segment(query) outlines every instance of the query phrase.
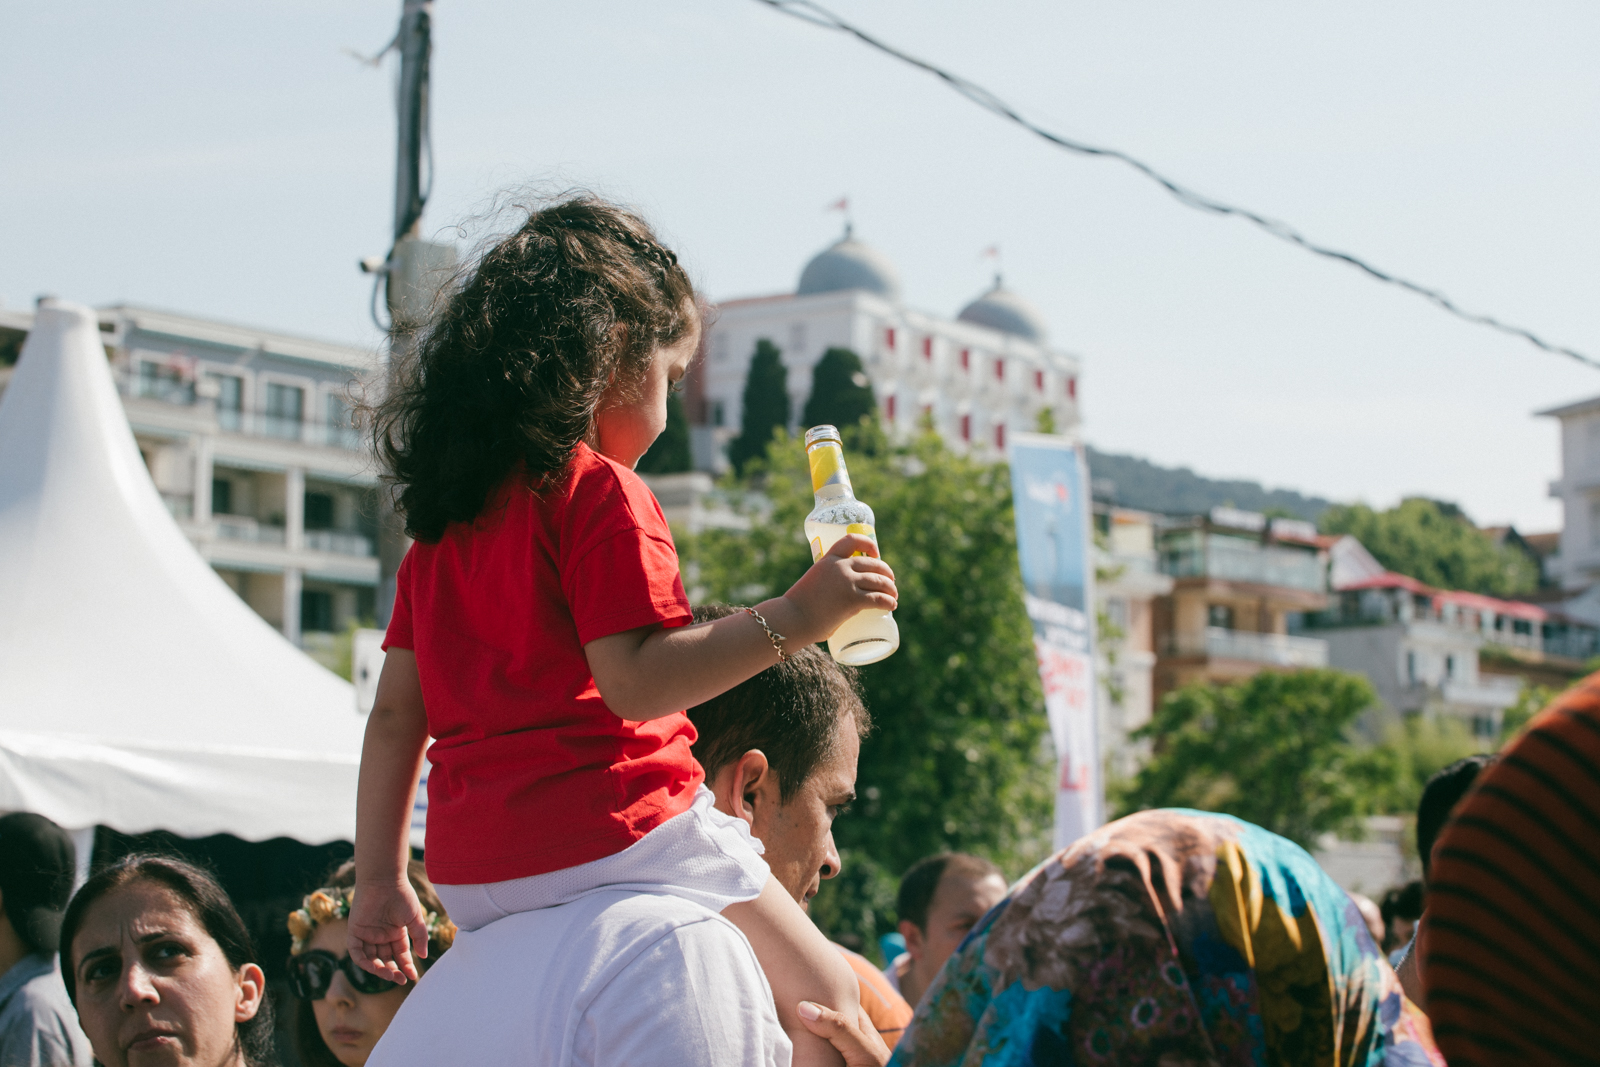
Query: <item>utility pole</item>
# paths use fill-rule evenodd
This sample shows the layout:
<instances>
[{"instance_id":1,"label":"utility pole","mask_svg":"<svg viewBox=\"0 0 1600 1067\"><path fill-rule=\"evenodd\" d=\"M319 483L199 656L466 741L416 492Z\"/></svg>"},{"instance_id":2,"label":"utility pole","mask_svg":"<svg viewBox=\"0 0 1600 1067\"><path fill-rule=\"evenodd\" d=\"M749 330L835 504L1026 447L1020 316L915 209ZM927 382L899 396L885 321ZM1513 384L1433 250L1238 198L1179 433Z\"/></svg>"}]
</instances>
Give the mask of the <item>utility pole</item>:
<instances>
[{"instance_id":1,"label":"utility pole","mask_svg":"<svg viewBox=\"0 0 1600 1067\"><path fill-rule=\"evenodd\" d=\"M362 270L382 275L389 318L389 365L391 369L409 355L418 330L425 324L440 287L456 266L455 246L421 239L421 217L431 190L433 171L429 118L432 0L404 0L398 33L384 52L396 50L401 58L398 84L395 195L391 250L383 260L373 257L362 261ZM380 494L378 521L378 553L380 580L376 602L377 622L386 628L395 596L395 573L410 543L386 493Z\"/></svg>"}]
</instances>

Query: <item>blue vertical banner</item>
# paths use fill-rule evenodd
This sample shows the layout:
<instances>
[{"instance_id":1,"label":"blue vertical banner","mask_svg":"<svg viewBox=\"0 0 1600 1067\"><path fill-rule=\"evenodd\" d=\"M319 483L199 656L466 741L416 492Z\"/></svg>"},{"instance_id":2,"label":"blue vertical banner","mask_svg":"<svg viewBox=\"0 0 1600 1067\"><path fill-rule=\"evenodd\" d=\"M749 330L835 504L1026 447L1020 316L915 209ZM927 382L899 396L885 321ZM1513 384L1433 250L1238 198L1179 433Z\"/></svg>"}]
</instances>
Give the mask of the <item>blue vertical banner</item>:
<instances>
[{"instance_id":1,"label":"blue vertical banner","mask_svg":"<svg viewBox=\"0 0 1600 1067\"><path fill-rule=\"evenodd\" d=\"M1097 734L1093 648L1094 618L1091 512L1087 466L1082 445L1058 435L1017 433L1008 444L1020 567L1051 732L1059 762L1054 843L1059 849L1094 830L1104 821L1103 774Z\"/></svg>"}]
</instances>

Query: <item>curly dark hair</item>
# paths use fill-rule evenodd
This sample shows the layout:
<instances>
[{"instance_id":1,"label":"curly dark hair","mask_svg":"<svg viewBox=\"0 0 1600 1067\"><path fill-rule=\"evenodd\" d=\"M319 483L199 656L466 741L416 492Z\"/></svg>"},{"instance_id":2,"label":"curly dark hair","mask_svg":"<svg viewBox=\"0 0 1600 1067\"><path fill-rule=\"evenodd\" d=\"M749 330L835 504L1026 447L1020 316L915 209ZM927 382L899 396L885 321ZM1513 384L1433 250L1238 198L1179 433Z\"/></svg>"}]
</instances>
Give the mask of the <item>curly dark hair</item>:
<instances>
[{"instance_id":1,"label":"curly dark hair","mask_svg":"<svg viewBox=\"0 0 1600 1067\"><path fill-rule=\"evenodd\" d=\"M246 926L229 896L210 872L177 857L152 853L133 853L95 872L74 895L65 912L60 933L59 967L69 998L76 1007L77 979L72 943L91 907L109 893L136 882L151 882L174 893L221 950L230 967L237 969L258 959ZM264 996L254 1017L236 1024L236 1043L248 1067L273 1067L277 1062L273 1035L274 1019L270 998Z\"/></svg>"},{"instance_id":2,"label":"curly dark hair","mask_svg":"<svg viewBox=\"0 0 1600 1067\"><path fill-rule=\"evenodd\" d=\"M673 254L638 215L589 194L577 194L532 211L519 228L488 251L449 298L413 352L397 363L388 393L373 412L375 453L384 460L408 534L421 541L437 542L449 523L475 521L495 488L520 466L536 491L566 468L578 444L590 434L597 410L614 383L623 391L641 381L655 351L684 340L699 322L694 286Z\"/></svg>"}]
</instances>

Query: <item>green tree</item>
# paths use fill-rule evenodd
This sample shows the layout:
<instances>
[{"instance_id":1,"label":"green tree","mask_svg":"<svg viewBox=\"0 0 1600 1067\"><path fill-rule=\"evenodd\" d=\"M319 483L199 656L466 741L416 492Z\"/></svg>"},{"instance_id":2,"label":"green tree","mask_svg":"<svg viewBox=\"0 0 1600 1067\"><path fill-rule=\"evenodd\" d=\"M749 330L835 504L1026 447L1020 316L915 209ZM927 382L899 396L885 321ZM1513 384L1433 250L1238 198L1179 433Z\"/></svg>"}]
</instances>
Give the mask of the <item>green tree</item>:
<instances>
[{"instance_id":1,"label":"green tree","mask_svg":"<svg viewBox=\"0 0 1600 1067\"><path fill-rule=\"evenodd\" d=\"M1418 497L1405 499L1397 507L1380 513L1363 504L1333 506L1322 515L1319 524L1324 533L1354 535L1384 567L1440 588L1464 590L1495 596L1510 596L1537 588L1538 574L1534 564L1522 553L1494 544L1454 506Z\"/></svg>"},{"instance_id":2,"label":"green tree","mask_svg":"<svg viewBox=\"0 0 1600 1067\"><path fill-rule=\"evenodd\" d=\"M668 397L666 427L647 452L640 458L636 469L643 473L661 474L687 471L692 468L688 421L685 407L680 396L672 394Z\"/></svg>"},{"instance_id":3,"label":"green tree","mask_svg":"<svg viewBox=\"0 0 1600 1067\"><path fill-rule=\"evenodd\" d=\"M877 402L859 356L849 348L829 347L813 368L811 391L803 409L802 420L805 428L828 423L842 428L854 426L864 418L874 416Z\"/></svg>"},{"instance_id":4,"label":"green tree","mask_svg":"<svg viewBox=\"0 0 1600 1067\"><path fill-rule=\"evenodd\" d=\"M1237 684L1219 686L1196 682L1167 695L1150 722L1132 735L1135 740L1151 740L1155 753L1120 797L1123 812L1174 805L1230 813L1309 847L1326 831L1360 834L1360 820L1367 812L1374 770L1362 751L1349 743L1346 736L1358 716L1376 701L1371 685L1361 676L1333 670L1306 670L1287 673L1265 671Z\"/></svg>"},{"instance_id":5,"label":"green tree","mask_svg":"<svg viewBox=\"0 0 1600 1067\"><path fill-rule=\"evenodd\" d=\"M762 337L758 341L752 356L742 397L741 435L729 443L729 458L736 471L743 472L750 460L764 455L775 431L787 429L790 411L790 403L787 391L787 372L781 360L781 352L772 341Z\"/></svg>"},{"instance_id":6,"label":"green tree","mask_svg":"<svg viewBox=\"0 0 1600 1067\"><path fill-rule=\"evenodd\" d=\"M872 422L846 431L846 458L857 495L875 509L881 549L898 576L901 647L892 657L861 669L860 679L877 727L862 747L855 808L834 825L846 873L825 883L812 909L823 928L872 952L875 934L892 929L893 879L916 859L947 848L987 854L1015 874L1044 855L1050 843L1053 770L1030 626L1022 605L1008 469L951 454L931 432L894 448ZM696 598L748 604L787 589L812 562L801 525L814 503L808 469L799 441L781 435L733 488L761 487L768 506L752 510L749 531L711 530L679 541L686 582Z\"/></svg>"}]
</instances>

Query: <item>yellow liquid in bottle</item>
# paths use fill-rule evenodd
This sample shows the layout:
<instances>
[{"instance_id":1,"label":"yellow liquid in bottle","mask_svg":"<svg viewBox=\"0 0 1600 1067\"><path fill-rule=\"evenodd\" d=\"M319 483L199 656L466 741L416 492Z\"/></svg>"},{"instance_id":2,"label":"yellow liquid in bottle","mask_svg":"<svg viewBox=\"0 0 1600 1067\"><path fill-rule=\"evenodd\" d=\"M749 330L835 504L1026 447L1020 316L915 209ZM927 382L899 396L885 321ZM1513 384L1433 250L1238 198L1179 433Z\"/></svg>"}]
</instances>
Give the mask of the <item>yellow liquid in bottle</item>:
<instances>
[{"instance_id":1,"label":"yellow liquid in bottle","mask_svg":"<svg viewBox=\"0 0 1600 1067\"><path fill-rule=\"evenodd\" d=\"M811 462L814 484L818 497L817 506L805 520L804 529L815 562L846 534L860 534L871 538L876 543L874 515L870 507L854 498L837 443L818 444L812 449ZM841 624L827 642L829 652L837 662L852 666L870 664L886 658L899 648L900 636L892 612L880 609L865 609Z\"/></svg>"}]
</instances>

